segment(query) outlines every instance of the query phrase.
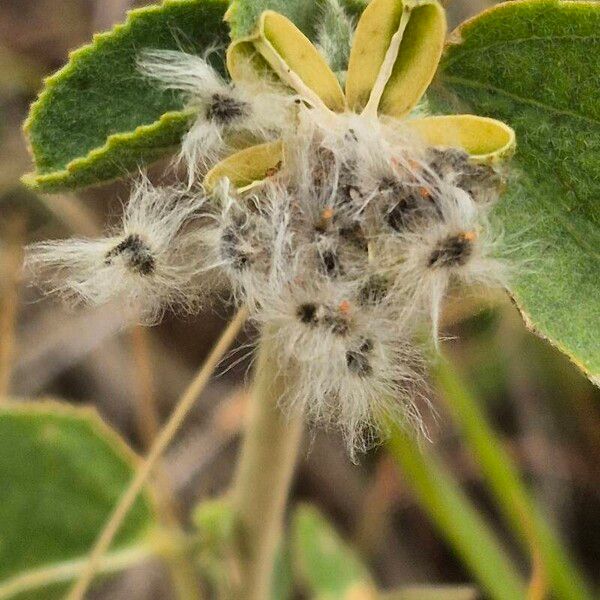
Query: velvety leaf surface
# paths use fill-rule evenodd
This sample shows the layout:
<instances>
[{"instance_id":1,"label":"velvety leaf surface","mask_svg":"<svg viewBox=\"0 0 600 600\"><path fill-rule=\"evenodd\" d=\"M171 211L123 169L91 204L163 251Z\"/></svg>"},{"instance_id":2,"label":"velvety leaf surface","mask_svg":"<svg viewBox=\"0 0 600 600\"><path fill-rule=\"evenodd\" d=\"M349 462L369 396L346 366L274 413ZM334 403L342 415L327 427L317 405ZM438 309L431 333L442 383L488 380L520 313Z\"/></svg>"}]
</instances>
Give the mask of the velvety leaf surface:
<instances>
[{"instance_id":1,"label":"velvety leaf surface","mask_svg":"<svg viewBox=\"0 0 600 600\"><path fill-rule=\"evenodd\" d=\"M600 106L600 2L564 2L556 0L530 0L504 4L464 24L454 35L453 43L448 46L430 100L436 110L462 112L467 108L475 113L504 120L516 130L518 150L514 162L515 178L497 209L509 240L521 246L514 259L523 263L514 277L512 293L529 327L552 342L567 354L596 382L600 374Z\"/></svg>"},{"instance_id":2,"label":"velvety leaf surface","mask_svg":"<svg viewBox=\"0 0 600 600\"><path fill-rule=\"evenodd\" d=\"M344 598L370 598L369 592L373 591L370 575L353 550L344 542L326 519L313 506L305 505L297 508L292 521L291 540L292 562L305 589L310 592L310 597L321 600L336 600Z\"/></svg>"},{"instance_id":3,"label":"velvety leaf surface","mask_svg":"<svg viewBox=\"0 0 600 600\"><path fill-rule=\"evenodd\" d=\"M233 0L227 16L231 29L231 35L233 39L249 35L253 32L259 16L265 10L273 10L282 14L291 20L304 34L314 41L317 21L320 15L323 19L328 19L328 12L322 8L329 0ZM344 7L351 16L359 16L368 2L364 0L340 0L340 4Z\"/></svg>"},{"instance_id":4,"label":"velvety leaf surface","mask_svg":"<svg viewBox=\"0 0 600 600\"><path fill-rule=\"evenodd\" d=\"M189 125L190 114L184 111L181 97L174 92L161 90L158 86L140 75L135 63L142 49L178 49L201 54L211 44L227 45L229 31L222 19L228 4L227 0L168 0L160 6L151 6L130 12L125 23L106 33L96 35L92 43L73 52L66 66L48 79L38 100L33 104L26 126L36 169L35 173L25 176L24 180L28 185L46 191L79 187L116 178L125 174L141 163L150 162L172 151ZM212 63L223 72L222 53L214 53Z\"/></svg>"},{"instance_id":5,"label":"velvety leaf surface","mask_svg":"<svg viewBox=\"0 0 600 600\"><path fill-rule=\"evenodd\" d=\"M122 440L102 422L94 411L77 409L56 403L6 404L0 410L0 598L12 597L49 600L62 597L65 588L54 586L13 596L4 594L13 578L82 560L90 549L123 490L132 477L135 469L134 456ZM130 548L145 537L154 521L153 510L149 496L145 493L138 500L128 515L112 547L113 552Z\"/></svg>"}]
</instances>

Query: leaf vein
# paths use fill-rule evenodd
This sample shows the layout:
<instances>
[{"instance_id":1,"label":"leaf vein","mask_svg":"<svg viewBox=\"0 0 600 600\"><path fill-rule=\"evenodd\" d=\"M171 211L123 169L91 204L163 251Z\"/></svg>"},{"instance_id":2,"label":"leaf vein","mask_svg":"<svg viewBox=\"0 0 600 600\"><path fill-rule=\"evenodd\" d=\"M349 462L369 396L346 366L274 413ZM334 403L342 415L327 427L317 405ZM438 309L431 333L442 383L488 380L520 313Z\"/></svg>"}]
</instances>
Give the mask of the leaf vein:
<instances>
[{"instance_id":1,"label":"leaf vein","mask_svg":"<svg viewBox=\"0 0 600 600\"><path fill-rule=\"evenodd\" d=\"M572 35L554 36L534 36L523 38L516 38L512 40L497 41L484 46L464 49L460 49L460 53L453 57L445 59L444 64L446 68L463 59L465 55L476 53L480 54L494 48L498 47L515 45L528 42L555 41L567 40L596 41L600 42L600 36L596 35L580 35L570 34ZM458 51L457 46L463 45L464 41L460 42L449 46L452 50Z\"/></svg>"},{"instance_id":2,"label":"leaf vein","mask_svg":"<svg viewBox=\"0 0 600 600\"><path fill-rule=\"evenodd\" d=\"M587 121L595 125L600 127L600 120L590 116L567 110L557 108L535 99L531 98L526 98L493 85L469 79L454 76L442 75L441 80L460 84L476 88L484 89L501 94L518 102L531 105L557 114Z\"/></svg>"}]
</instances>

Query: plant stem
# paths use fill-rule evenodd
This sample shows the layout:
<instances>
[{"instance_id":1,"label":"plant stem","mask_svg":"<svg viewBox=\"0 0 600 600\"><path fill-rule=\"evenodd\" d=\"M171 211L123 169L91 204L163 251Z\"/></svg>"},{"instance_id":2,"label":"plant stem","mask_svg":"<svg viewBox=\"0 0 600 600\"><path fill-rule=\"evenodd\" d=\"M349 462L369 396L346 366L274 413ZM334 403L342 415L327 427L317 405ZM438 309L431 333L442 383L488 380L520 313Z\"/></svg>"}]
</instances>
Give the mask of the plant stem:
<instances>
[{"instance_id":1,"label":"plant stem","mask_svg":"<svg viewBox=\"0 0 600 600\"><path fill-rule=\"evenodd\" d=\"M286 376L277 369L277 359L268 343L263 339L258 357L253 391L250 403L245 435L232 491L232 501L240 526L237 553L240 562L241 580L239 600L265 600L269 599L274 564L281 533L286 502L302 436L302 419L296 415L287 419L280 411L277 404L286 388Z\"/></svg>"},{"instance_id":2,"label":"plant stem","mask_svg":"<svg viewBox=\"0 0 600 600\"><path fill-rule=\"evenodd\" d=\"M159 461L154 470L154 479L156 483L154 490L160 522L164 525L170 538L170 551L163 554L169 569L174 590L179 600L200 600L201 596L197 571L186 545L181 542L186 538L181 523L181 511L163 464ZM153 361L150 334L146 328L136 324L130 334L136 375L135 412L139 434L145 451L150 451L160 431L160 422L156 399L156 388L153 375Z\"/></svg>"},{"instance_id":3,"label":"plant stem","mask_svg":"<svg viewBox=\"0 0 600 600\"><path fill-rule=\"evenodd\" d=\"M481 405L466 387L462 379L442 356L436 366L435 373L439 388L467 444L476 460L501 512L530 552L534 561L534 575L528 599L541 598L545 595L546 578L554 597L566 600L591 600L593 594L556 532L551 526L539 505L523 482L518 469L506 451L499 436L494 432L485 415Z\"/></svg>"},{"instance_id":4,"label":"plant stem","mask_svg":"<svg viewBox=\"0 0 600 600\"><path fill-rule=\"evenodd\" d=\"M146 483L153 469L206 385L215 369L227 350L233 342L247 318L247 313L245 309L241 309L223 333L204 364L184 393L168 421L161 431L146 458L140 466L131 482L119 501L92 549L85 568L81 576L67 596L67 600L82 600L97 570L99 564L140 492Z\"/></svg>"},{"instance_id":5,"label":"plant stem","mask_svg":"<svg viewBox=\"0 0 600 600\"><path fill-rule=\"evenodd\" d=\"M6 600L24 595L31 597L33 593L42 594L42 588L55 584L68 582L79 576L86 565L86 559L75 558L67 561L30 570L2 582L0 586L0 600ZM98 566L98 572L102 574L117 573L139 564L145 560L156 556L155 549L150 545L142 545L113 552L103 557Z\"/></svg>"},{"instance_id":6,"label":"plant stem","mask_svg":"<svg viewBox=\"0 0 600 600\"><path fill-rule=\"evenodd\" d=\"M15 331L17 323L19 304L19 291L23 253L23 243L26 232L26 218L21 215L17 215L10 219L6 227L6 245L0 269L3 273L4 285L0 286L0 402L9 392L16 341Z\"/></svg>"}]
</instances>

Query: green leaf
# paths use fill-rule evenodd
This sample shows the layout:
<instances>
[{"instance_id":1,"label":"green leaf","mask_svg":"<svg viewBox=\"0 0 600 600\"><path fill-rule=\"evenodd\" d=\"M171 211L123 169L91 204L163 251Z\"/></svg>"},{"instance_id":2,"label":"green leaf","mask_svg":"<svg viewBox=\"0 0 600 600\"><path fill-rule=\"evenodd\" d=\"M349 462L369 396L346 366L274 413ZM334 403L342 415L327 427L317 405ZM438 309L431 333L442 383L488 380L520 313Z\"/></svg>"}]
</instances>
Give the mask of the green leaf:
<instances>
[{"instance_id":1,"label":"green leaf","mask_svg":"<svg viewBox=\"0 0 600 600\"><path fill-rule=\"evenodd\" d=\"M389 451L398 464L407 483L411 487L417 498L420 506L427 514L475 579L493 600L521 600L526 597L524 584L514 565L488 524L473 505L447 470L439 461L417 445L413 437L408 435L395 425L391 424L391 435L388 445Z\"/></svg>"},{"instance_id":2,"label":"green leaf","mask_svg":"<svg viewBox=\"0 0 600 600\"><path fill-rule=\"evenodd\" d=\"M10 598L50 600L64 597L64 586L57 583L67 583L81 572L87 555L115 504L134 473L136 462L134 455L120 438L104 424L95 412L52 402L7 404L0 408L0 598ZM122 569L148 555L148 535L155 522L154 510L149 496L146 492L138 500L130 512L102 566L104 572Z\"/></svg>"},{"instance_id":3,"label":"green leaf","mask_svg":"<svg viewBox=\"0 0 600 600\"><path fill-rule=\"evenodd\" d=\"M235 513L229 501L226 497L202 502L196 506L193 516L194 523L198 530L198 544L197 561L202 575L211 587L212 595L220 598L231 597L235 595L235 582L231 577L235 563L234 549L237 526Z\"/></svg>"},{"instance_id":4,"label":"green leaf","mask_svg":"<svg viewBox=\"0 0 600 600\"><path fill-rule=\"evenodd\" d=\"M310 597L320 600L342 600L354 592L358 595L359 590L363 592L365 598L371 597L368 592L374 592L372 581L367 569L362 563L354 551L343 541L330 524L314 506L304 505L297 508L292 518L291 533L291 541L292 561L301 581L310 593Z\"/></svg>"},{"instance_id":5,"label":"green leaf","mask_svg":"<svg viewBox=\"0 0 600 600\"><path fill-rule=\"evenodd\" d=\"M259 17L264 10L272 10L280 13L288 18L311 40L315 39L319 18L321 14L324 19L328 18L327 9L323 10L323 6L328 0L233 0L227 14L227 19L231 28L231 37L235 39L248 36L253 33ZM350 16L359 16L367 5L367 0L339 0Z\"/></svg>"},{"instance_id":6,"label":"green leaf","mask_svg":"<svg viewBox=\"0 0 600 600\"><path fill-rule=\"evenodd\" d=\"M292 565L291 562L291 553L285 539L276 555L273 573L271 592L271 600L290 600L293 596L294 586Z\"/></svg>"},{"instance_id":7,"label":"green leaf","mask_svg":"<svg viewBox=\"0 0 600 600\"><path fill-rule=\"evenodd\" d=\"M200 55L211 44L226 44L228 37L227 26L222 20L228 0L168 0L159 6L151 6L130 12L125 23L115 27L112 31L95 36L92 43L73 52L66 66L48 79L38 99L32 106L25 128L28 134L36 170L22 179L26 184L43 191L54 191L85 186L117 178L143 164L172 152L189 126L191 113L183 109L183 100L177 93L163 90L140 74L135 63L142 49L180 49ZM212 59L213 65L223 71L223 59L215 53Z\"/></svg>"},{"instance_id":8,"label":"green leaf","mask_svg":"<svg viewBox=\"0 0 600 600\"><path fill-rule=\"evenodd\" d=\"M444 358L436 366L437 381L448 406L476 460L493 494L502 513L520 537L527 551L534 549L543 565L543 570L557 599L572 600L591 600L592 594L558 537L525 487L516 466L485 418L479 403L468 391L461 380Z\"/></svg>"},{"instance_id":9,"label":"green leaf","mask_svg":"<svg viewBox=\"0 0 600 600\"><path fill-rule=\"evenodd\" d=\"M600 108L600 2L563 2L556 0L531 0L505 3L464 24L454 35L442 61L436 84L428 97L436 110L463 112L466 105L475 113L504 120L516 130L518 150L514 162L517 176L497 209L509 239L517 238L521 248L514 258L525 263L514 276L512 292L528 326L562 350L593 379L600 382L600 330L598 289L600 284Z\"/></svg>"}]
</instances>

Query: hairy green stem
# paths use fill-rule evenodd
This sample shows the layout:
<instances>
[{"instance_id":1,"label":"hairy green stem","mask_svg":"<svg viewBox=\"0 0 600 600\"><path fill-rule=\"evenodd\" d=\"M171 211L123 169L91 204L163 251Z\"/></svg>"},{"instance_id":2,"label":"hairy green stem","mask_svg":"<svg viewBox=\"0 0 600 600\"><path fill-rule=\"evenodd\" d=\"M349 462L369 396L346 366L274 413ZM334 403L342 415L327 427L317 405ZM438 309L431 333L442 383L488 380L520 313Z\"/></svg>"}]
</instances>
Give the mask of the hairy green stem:
<instances>
[{"instance_id":1,"label":"hairy green stem","mask_svg":"<svg viewBox=\"0 0 600 600\"><path fill-rule=\"evenodd\" d=\"M232 491L232 501L240 527L236 550L240 565L240 600L265 600L269 599L275 558L282 530L285 507L302 436L302 420L297 416L286 418L280 411L277 404L286 388L286 375L277 370L277 360L269 343L263 340L258 356L254 386L249 408L246 431Z\"/></svg>"}]
</instances>

